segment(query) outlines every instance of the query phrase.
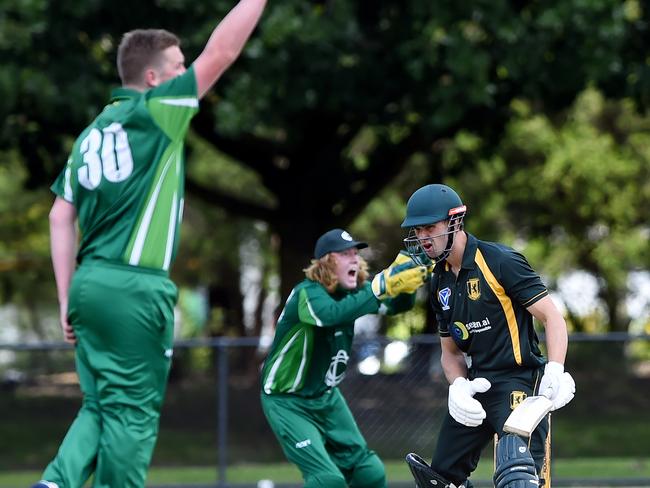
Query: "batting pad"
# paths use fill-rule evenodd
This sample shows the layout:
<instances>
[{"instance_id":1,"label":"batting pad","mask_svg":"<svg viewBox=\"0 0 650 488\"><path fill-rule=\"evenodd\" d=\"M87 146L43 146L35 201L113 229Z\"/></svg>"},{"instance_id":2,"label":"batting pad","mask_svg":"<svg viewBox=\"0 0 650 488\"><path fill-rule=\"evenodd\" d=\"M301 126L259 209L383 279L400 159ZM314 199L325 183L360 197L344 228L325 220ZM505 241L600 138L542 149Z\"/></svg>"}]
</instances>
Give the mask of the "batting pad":
<instances>
[{"instance_id":1,"label":"batting pad","mask_svg":"<svg viewBox=\"0 0 650 488\"><path fill-rule=\"evenodd\" d=\"M494 486L497 488L533 488L539 486L539 479L537 475L534 461L526 443L522 437L512 434L506 434L497 442L496 457L496 467L494 475Z\"/></svg>"}]
</instances>

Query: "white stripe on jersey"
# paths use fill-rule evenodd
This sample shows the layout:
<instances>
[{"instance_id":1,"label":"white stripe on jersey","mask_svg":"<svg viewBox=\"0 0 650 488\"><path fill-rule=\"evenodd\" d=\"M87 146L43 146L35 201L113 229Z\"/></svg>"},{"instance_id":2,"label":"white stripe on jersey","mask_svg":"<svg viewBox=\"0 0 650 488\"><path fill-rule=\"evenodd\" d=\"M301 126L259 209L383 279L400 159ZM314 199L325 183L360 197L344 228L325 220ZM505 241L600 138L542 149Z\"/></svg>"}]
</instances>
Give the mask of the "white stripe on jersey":
<instances>
[{"instance_id":1,"label":"white stripe on jersey","mask_svg":"<svg viewBox=\"0 0 650 488\"><path fill-rule=\"evenodd\" d=\"M160 103L176 106L195 107L199 107L198 98L184 98L170 99L162 98L164 99L159 99Z\"/></svg>"},{"instance_id":2,"label":"white stripe on jersey","mask_svg":"<svg viewBox=\"0 0 650 488\"><path fill-rule=\"evenodd\" d=\"M74 202L74 195L72 189L70 180L71 178L71 168L69 163L64 174L64 193L63 197L67 202L72 203Z\"/></svg>"},{"instance_id":3,"label":"white stripe on jersey","mask_svg":"<svg viewBox=\"0 0 650 488\"><path fill-rule=\"evenodd\" d=\"M165 271L169 270L172 255L175 231L176 227L176 217L178 205L177 198L177 193L175 192L173 197L168 229L168 233L163 267Z\"/></svg>"},{"instance_id":4,"label":"white stripe on jersey","mask_svg":"<svg viewBox=\"0 0 650 488\"><path fill-rule=\"evenodd\" d=\"M268 378L266 384L265 382L264 390L267 394L271 394L271 388L278 370L284 358L284 356L298 336L302 331L298 330L285 345L281 351L278 357L270 370Z\"/></svg>"},{"instance_id":5,"label":"white stripe on jersey","mask_svg":"<svg viewBox=\"0 0 650 488\"><path fill-rule=\"evenodd\" d=\"M311 315L315 321L316 322L316 326L323 326L323 324L321 320L317 316L313 310L308 297L306 299L308 309Z\"/></svg>"},{"instance_id":6,"label":"white stripe on jersey","mask_svg":"<svg viewBox=\"0 0 650 488\"><path fill-rule=\"evenodd\" d=\"M160 177L157 183L151 198L148 203L140 226L138 230L135 243L129 260L129 264L134 265L138 265L142 254L146 237L151 221L161 187L175 154L171 154L164 167Z\"/></svg>"},{"instance_id":7,"label":"white stripe on jersey","mask_svg":"<svg viewBox=\"0 0 650 488\"><path fill-rule=\"evenodd\" d=\"M163 265L163 269L167 271L170 267L173 249L174 240L177 223L176 221L179 210L179 205L177 199L177 194L175 191L173 198L169 224L167 241L164 261ZM176 161L176 172L177 176L180 175L181 165L181 155L178 151ZM180 226L180 219L178 223Z\"/></svg>"},{"instance_id":8,"label":"white stripe on jersey","mask_svg":"<svg viewBox=\"0 0 650 488\"><path fill-rule=\"evenodd\" d=\"M304 334L303 343L303 353L299 369L293 385L291 389L287 392L291 393L295 392L299 386L302 379L304 369L306 364L307 356L307 349L308 345L307 334Z\"/></svg>"}]
</instances>

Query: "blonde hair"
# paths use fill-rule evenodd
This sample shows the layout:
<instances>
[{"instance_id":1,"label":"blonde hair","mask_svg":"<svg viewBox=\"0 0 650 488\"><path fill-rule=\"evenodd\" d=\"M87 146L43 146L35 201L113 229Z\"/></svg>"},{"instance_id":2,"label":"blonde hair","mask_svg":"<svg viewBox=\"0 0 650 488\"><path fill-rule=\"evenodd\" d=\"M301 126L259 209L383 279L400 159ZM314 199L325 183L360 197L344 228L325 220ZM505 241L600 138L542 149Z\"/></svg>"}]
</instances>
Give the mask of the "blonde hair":
<instances>
[{"instance_id":1,"label":"blonde hair","mask_svg":"<svg viewBox=\"0 0 650 488\"><path fill-rule=\"evenodd\" d=\"M310 264L307 268L303 269L308 279L318 282L330 293L334 292L339 284L336 273L336 264L335 257L331 252L319 259L312 259ZM361 287L368 278L368 263L359 255L359 267L357 275L357 288Z\"/></svg>"}]
</instances>

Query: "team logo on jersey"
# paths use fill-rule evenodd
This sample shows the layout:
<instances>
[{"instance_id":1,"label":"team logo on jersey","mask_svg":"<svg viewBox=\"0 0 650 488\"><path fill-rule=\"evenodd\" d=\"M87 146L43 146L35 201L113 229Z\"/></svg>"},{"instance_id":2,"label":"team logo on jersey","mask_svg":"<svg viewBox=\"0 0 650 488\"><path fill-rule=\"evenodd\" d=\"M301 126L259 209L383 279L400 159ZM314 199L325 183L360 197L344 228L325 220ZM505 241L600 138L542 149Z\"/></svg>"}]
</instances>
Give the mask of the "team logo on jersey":
<instances>
[{"instance_id":1,"label":"team logo on jersey","mask_svg":"<svg viewBox=\"0 0 650 488\"><path fill-rule=\"evenodd\" d=\"M459 340L464 341L469 338L469 332L466 326L461 322L455 321L451 328L451 332L455 338Z\"/></svg>"},{"instance_id":2,"label":"team logo on jersey","mask_svg":"<svg viewBox=\"0 0 650 488\"><path fill-rule=\"evenodd\" d=\"M470 278L467 282L467 289L468 297L472 300L477 300L481 295L479 283L479 278Z\"/></svg>"},{"instance_id":3,"label":"team logo on jersey","mask_svg":"<svg viewBox=\"0 0 650 488\"><path fill-rule=\"evenodd\" d=\"M510 395L510 406L511 410L513 410L522 402L527 398L527 394L525 392L521 391L512 391Z\"/></svg>"},{"instance_id":4,"label":"team logo on jersey","mask_svg":"<svg viewBox=\"0 0 650 488\"><path fill-rule=\"evenodd\" d=\"M345 372L349 358L349 356L345 350L341 349L333 357L325 377L325 384L329 387L336 387L344 378L346 373Z\"/></svg>"},{"instance_id":5,"label":"team logo on jersey","mask_svg":"<svg viewBox=\"0 0 650 488\"><path fill-rule=\"evenodd\" d=\"M449 310L450 308L449 303L449 299L451 295L451 291L449 287L447 287L443 289L438 291L438 295L439 301L442 307L442 310Z\"/></svg>"}]
</instances>

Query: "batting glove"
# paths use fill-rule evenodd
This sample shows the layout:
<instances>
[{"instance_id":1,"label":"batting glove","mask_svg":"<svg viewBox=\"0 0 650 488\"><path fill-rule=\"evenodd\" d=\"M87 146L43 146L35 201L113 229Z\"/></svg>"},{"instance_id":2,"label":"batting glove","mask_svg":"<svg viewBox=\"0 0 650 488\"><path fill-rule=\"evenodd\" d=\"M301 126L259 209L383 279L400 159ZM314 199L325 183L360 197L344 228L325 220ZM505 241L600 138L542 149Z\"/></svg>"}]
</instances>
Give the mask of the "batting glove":
<instances>
[{"instance_id":1,"label":"batting glove","mask_svg":"<svg viewBox=\"0 0 650 488\"><path fill-rule=\"evenodd\" d=\"M456 421L466 426L472 427L476 427L480 425L486 417L486 413L479 401L472 397L477 393L484 393L491 387L491 383L485 378L477 378L471 381L463 377L458 377L449 387L448 403L449 413Z\"/></svg>"},{"instance_id":2,"label":"batting glove","mask_svg":"<svg viewBox=\"0 0 650 488\"><path fill-rule=\"evenodd\" d=\"M539 387L539 394L543 395L553 402L552 411L559 409L569 403L573 398L575 394L575 383L572 377L569 373L564 371L564 366L560 363L552 361L547 363Z\"/></svg>"}]
</instances>

